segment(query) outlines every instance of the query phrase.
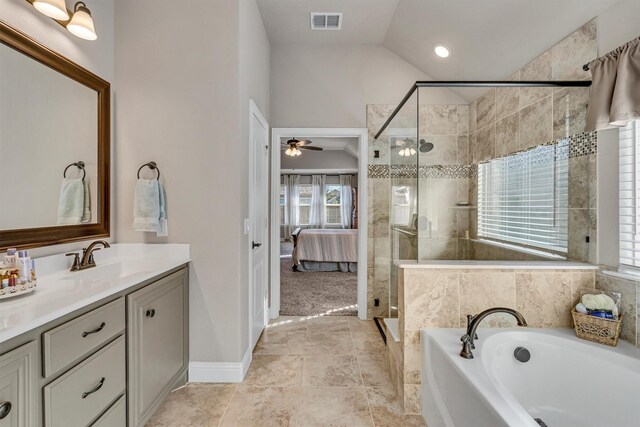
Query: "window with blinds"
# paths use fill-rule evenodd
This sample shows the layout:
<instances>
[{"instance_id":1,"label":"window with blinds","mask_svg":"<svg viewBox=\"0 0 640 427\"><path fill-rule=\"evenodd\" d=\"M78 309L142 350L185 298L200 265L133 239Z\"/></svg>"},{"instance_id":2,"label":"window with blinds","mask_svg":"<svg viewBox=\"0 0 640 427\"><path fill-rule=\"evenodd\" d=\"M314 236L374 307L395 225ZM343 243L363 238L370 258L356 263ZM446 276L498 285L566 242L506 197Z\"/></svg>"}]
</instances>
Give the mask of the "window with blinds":
<instances>
[{"instance_id":1,"label":"window with blinds","mask_svg":"<svg viewBox=\"0 0 640 427\"><path fill-rule=\"evenodd\" d=\"M625 127L619 129L619 217L620 239L620 263L622 267L640 267L640 212L638 208L640 200L640 156L638 155L640 147L640 121L630 121Z\"/></svg>"},{"instance_id":2,"label":"window with blinds","mask_svg":"<svg viewBox=\"0 0 640 427\"><path fill-rule=\"evenodd\" d=\"M569 145L566 139L554 144L541 146L532 149L479 164L478 169L478 237L561 254L567 254L568 206L568 163Z\"/></svg>"}]
</instances>

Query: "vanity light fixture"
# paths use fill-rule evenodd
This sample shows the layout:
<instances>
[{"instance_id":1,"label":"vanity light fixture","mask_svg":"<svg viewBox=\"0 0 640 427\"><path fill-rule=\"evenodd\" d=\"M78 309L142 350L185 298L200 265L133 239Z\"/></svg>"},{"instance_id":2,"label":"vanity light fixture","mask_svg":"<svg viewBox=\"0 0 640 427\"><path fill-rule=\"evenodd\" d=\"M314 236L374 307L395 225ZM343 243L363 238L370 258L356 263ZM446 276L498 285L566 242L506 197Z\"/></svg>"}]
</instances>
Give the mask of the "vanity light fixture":
<instances>
[{"instance_id":1,"label":"vanity light fixture","mask_svg":"<svg viewBox=\"0 0 640 427\"><path fill-rule=\"evenodd\" d=\"M73 34L80 38L87 40L96 40L97 38L92 17L90 11L83 2L77 2L74 7L74 13L70 21L65 27Z\"/></svg>"},{"instance_id":2,"label":"vanity light fixture","mask_svg":"<svg viewBox=\"0 0 640 427\"><path fill-rule=\"evenodd\" d=\"M32 4L38 11L51 18L60 21L68 21L70 18L65 2L65 0L33 0Z\"/></svg>"},{"instance_id":3,"label":"vanity light fixture","mask_svg":"<svg viewBox=\"0 0 640 427\"><path fill-rule=\"evenodd\" d=\"M440 44L436 44L434 47L434 51L436 55L442 58L446 58L450 56L451 52L449 48L447 46Z\"/></svg>"},{"instance_id":4,"label":"vanity light fixture","mask_svg":"<svg viewBox=\"0 0 640 427\"><path fill-rule=\"evenodd\" d=\"M97 35L95 31L94 23L90 11L84 2L80 1L75 4L73 12L69 11L66 6L65 0L25 0L36 8L40 12L53 19L58 23L63 26L70 32L76 36L83 39L92 41L97 39Z\"/></svg>"}]
</instances>

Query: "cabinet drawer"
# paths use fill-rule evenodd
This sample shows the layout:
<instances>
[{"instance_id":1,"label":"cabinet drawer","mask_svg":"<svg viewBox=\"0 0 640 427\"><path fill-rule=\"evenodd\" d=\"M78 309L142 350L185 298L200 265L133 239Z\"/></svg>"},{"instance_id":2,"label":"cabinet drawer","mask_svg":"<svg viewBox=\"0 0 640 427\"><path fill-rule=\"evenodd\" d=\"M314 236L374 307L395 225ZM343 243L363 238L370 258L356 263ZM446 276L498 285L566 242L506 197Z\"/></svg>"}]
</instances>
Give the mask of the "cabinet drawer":
<instances>
[{"instance_id":1,"label":"cabinet drawer","mask_svg":"<svg viewBox=\"0 0 640 427\"><path fill-rule=\"evenodd\" d=\"M4 416L0 420L0 427L29 427L37 425L37 409L36 405L37 395L37 347L35 341L33 341L0 356L0 400L1 410Z\"/></svg>"},{"instance_id":2,"label":"cabinet drawer","mask_svg":"<svg viewBox=\"0 0 640 427\"><path fill-rule=\"evenodd\" d=\"M106 342L125 329L125 304L124 297L114 301L59 326L43 334L43 357L44 377L48 377L58 372Z\"/></svg>"},{"instance_id":3,"label":"cabinet drawer","mask_svg":"<svg viewBox=\"0 0 640 427\"><path fill-rule=\"evenodd\" d=\"M63 427L86 426L108 407L118 396L124 393L126 372L125 365L125 340L123 335L50 384L44 387L44 412L45 426L59 426Z\"/></svg>"},{"instance_id":4,"label":"cabinet drawer","mask_svg":"<svg viewBox=\"0 0 640 427\"><path fill-rule=\"evenodd\" d=\"M126 397L123 395L94 423L90 427L122 427L126 426Z\"/></svg>"}]
</instances>

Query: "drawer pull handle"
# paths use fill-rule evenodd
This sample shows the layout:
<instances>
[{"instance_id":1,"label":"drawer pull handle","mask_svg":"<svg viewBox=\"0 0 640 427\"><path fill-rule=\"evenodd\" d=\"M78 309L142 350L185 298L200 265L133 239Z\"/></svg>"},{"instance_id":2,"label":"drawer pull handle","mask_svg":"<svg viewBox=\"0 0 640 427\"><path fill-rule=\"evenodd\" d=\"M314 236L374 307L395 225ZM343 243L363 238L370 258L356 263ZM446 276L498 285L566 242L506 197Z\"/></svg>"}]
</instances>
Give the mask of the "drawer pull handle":
<instances>
[{"instance_id":1,"label":"drawer pull handle","mask_svg":"<svg viewBox=\"0 0 640 427\"><path fill-rule=\"evenodd\" d=\"M146 317L152 318L154 317L156 313L155 309L152 308L147 310L145 316L146 314Z\"/></svg>"},{"instance_id":2,"label":"drawer pull handle","mask_svg":"<svg viewBox=\"0 0 640 427\"><path fill-rule=\"evenodd\" d=\"M99 383L92 389L82 394L82 399L84 399L90 395L98 391L103 385L105 381L105 377L102 377Z\"/></svg>"},{"instance_id":3,"label":"drawer pull handle","mask_svg":"<svg viewBox=\"0 0 640 427\"><path fill-rule=\"evenodd\" d=\"M11 402L6 401L1 403L0 404L0 420L6 418L9 414L12 408L12 406Z\"/></svg>"},{"instance_id":4,"label":"drawer pull handle","mask_svg":"<svg viewBox=\"0 0 640 427\"><path fill-rule=\"evenodd\" d=\"M83 338L96 333L100 332L106 325L105 321L104 323L103 321L100 326L94 330L88 331L83 332L82 336Z\"/></svg>"}]
</instances>

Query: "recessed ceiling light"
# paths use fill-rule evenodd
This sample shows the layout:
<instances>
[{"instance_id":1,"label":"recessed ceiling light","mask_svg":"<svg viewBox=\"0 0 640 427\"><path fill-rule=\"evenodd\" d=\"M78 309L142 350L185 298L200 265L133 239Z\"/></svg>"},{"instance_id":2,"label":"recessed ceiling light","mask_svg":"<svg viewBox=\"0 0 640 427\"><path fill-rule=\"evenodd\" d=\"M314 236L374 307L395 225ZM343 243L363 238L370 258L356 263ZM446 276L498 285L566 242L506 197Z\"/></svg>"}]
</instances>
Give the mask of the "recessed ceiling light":
<instances>
[{"instance_id":1,"label":"recessed ceiling light","mask_svg":"<svg viewBox=\"0 0 640 427\"><path fill-rule=\"evenodd\" d=\"M450 56L451 53L449 48L443 45L438 44L434 46L434 51L436 55L442 58L446 58Z\"/></svg>"}]
</instances>

